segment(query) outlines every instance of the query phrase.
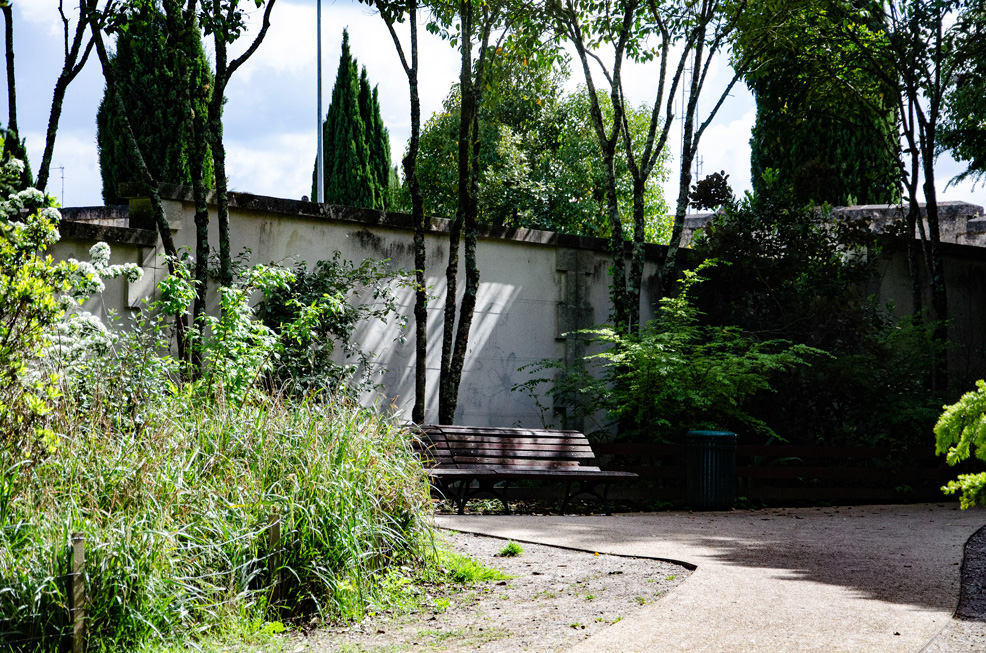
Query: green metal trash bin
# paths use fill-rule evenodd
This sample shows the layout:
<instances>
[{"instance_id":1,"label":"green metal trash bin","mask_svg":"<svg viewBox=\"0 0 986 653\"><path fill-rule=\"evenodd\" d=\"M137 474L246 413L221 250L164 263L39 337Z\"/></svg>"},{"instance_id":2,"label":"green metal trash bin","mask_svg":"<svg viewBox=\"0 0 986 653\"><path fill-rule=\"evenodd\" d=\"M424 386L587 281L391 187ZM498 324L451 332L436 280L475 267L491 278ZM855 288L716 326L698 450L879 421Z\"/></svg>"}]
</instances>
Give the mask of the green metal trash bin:
<instances>
[{"instance_id":1,"label":"green metal trash bin","mask_svg":"<svg viewBox=\"0 0 986 653\"><path fill-rule=\"evenodd\" d=\"M722 431L690 431L687 435L687 479L688 501L692 508L700 510L732 508L735 501L736 479L736 453L737 437L735 433Z\"/></svg>"}]
</instances>

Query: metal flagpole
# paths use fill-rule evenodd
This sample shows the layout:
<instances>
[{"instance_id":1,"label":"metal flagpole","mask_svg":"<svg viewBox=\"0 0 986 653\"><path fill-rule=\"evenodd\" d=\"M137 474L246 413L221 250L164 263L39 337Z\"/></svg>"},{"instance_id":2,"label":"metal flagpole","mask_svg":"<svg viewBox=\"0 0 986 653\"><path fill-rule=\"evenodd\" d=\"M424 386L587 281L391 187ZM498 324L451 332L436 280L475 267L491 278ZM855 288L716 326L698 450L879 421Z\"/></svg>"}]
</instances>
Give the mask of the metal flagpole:
<instances>
[{"instance_id":1,"label":"metal flagpole","mask_svg":"<svg viewBox=\"0 0 986 653\"><path fill-rule=\"evenodd\" d=\"M325 202L324 189L323 146L323 129L322 125L323 121L322 110L322 56L321 21L321 0L317 0L317 110L318 114L317 129L317 158L316 162L317 176L317 202L321 204Z\"/></svg>"}]
</instances>

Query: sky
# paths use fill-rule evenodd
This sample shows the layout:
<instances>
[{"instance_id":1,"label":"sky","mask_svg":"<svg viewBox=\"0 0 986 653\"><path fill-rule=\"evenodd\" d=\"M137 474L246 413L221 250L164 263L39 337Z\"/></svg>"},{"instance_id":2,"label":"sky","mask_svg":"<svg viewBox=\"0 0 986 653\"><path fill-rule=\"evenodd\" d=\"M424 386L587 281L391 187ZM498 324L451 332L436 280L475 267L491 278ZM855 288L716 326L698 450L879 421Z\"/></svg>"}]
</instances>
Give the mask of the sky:
<instances>
[{"instance_id":1,"label":"sky","mask_svg":"<svg viewBox=\"0 0 986 653\"><path fill-rule=\"evenodd\" d=\"M235 73L227 90L224 129L230 190L294 199L310 195L317 136L316 0L278 0L272 12L270 29L260 49ZM392 161L399 162L410 134L408 82L385 24L370 8L353 0L322 0L323 113L327 110L339 57L343 29L348 27L352 53L379 89L382 117L390 132ZM14 5L14 31L19 125L35 174L43 152L53 89L63 62L62 27L57 0L15 0ZM105 88L95 53L68 90L58 132L48 191L65 206L93 206L102 204L94 118ZM702 176L724 169L737 195L750 188L749 139L755 116L755 103L743 84L738 84L703 137L699 151ZM440 108L458 74L458 52L447 43L419 28L421 71L419 75L422 117L424 121ZM966 184L945 189L946 182L964 169L946 154L940 157L936 170L940 199L966 201L986 206L986 189ZM627 98L632 104L653 103L656 88L654 65L628 66L623 73ZM715 67L699 106L700 116L711 107L732 75L724 61ZM665 199L672 206L677 197L676 171L665 185ZM253 36L251 31L232 47L235 53L245 49ZM680 135L671 134L672 156L677 160ZM583 80L574 65L570 90ZM252 27L256 31L262 10L252 11ZM0 110L0 123L8 124L6 101ZM65 0L66 7L74 6L74 0Z\"/></svg>"}]
</instances>

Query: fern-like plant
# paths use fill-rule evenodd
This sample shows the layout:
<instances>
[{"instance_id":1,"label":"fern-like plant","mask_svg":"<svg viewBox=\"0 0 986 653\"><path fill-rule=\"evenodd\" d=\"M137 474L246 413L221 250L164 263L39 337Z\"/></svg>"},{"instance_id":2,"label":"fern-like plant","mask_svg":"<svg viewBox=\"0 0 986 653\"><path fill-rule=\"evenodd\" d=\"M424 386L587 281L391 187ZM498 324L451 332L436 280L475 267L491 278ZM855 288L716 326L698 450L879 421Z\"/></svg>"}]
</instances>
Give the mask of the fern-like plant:
<instances>
[{"instance_id":1,"label":"fern-like plant","mask_svg":"<svg viewBox=\"0 0 986 653\"><path fill-rule=\"evenodd\" d=\"M939 456L944 454L949 465L954 465L973 457L986 461L986 380L977 380L976 389L963 395L958 402L946 407L934 429L936 437L936 452ZM960 505L964 509L978 505L986 505L986 472L962 474L941 489L947 494L960 493Z\"/></svg>"}]
</instances>

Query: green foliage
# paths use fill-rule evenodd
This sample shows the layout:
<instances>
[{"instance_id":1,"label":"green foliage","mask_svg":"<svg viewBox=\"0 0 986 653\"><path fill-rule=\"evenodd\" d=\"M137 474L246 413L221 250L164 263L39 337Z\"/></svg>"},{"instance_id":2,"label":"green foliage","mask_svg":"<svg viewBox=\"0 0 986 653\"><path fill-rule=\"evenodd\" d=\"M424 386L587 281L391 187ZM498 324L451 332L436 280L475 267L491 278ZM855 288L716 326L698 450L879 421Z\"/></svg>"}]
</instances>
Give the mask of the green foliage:
<instances>
[{"instance_id":1,"label":"green foliage","mask_svg":"<svg viewBox=\"0 0 986 653\"><path fill-rule=\"evenodd\" d=\"M4 129L0 129L0 160L6 161L15 160L22 162L23 168L18 175L14 185L15 190L25 190L33 186L33 177L27 154L25 140L21 138L15 133L9 130Z\"/></svg>"},{"instance_id":2,"label":"green foliage","mask_svg":"<svg viewBox=\"0 0 986 653\"><path fill-rule=\"evenodd\" d=\"M751 165L754 190L763 191L762 174L768 167L778 170L781 184L791 189L799 202L829 203L834 205L888 203L899 199L899 149L896 122L895 88L867 69L867 54L833 36L846 23L860 22L876 34L881 28L878 20L859 2L828 0L789 3L783 23L776 25L777 9L772 2L752 6L745 16L734 45L734 57L748 51L758 53L757 62L744 76L757 101L757 115L751 138Z\"/></svg>"},{"instance_id":3,"label":"green foliage","mask_svg":"<svg viewBox=\"0 0 986 653\"><path fill-rule=\"evenodd\" d=\"M945 98L943 121L941 125L940 140L943 149L949 149L956 160L968 162L968 170L956 177L951 183L969 178L976 182L981 181L986 173L986 120L986 96L981 92L986 82L986 49L982 45L986 40L986 12L981 5L972 4L964 9L958 18L956 31L960 40L960 47L970 54L959 62L954 84Z\"/></svg>"},{"instance_id":4,"label":"green foliage","mask_svg":"<svg viewBox=\"0 0 986 653\"><path fill-rule=\"evenodd\" d=\"M50 341L50 330L62 316L70 303L66 294L72 287L73 275L79 272L79 264L73 261L56 263L43 252L58 240L57 224L61 218L42 193L32 188L15 192L25 166L18 160L7 159L0 173L0 189L8 199L0 201L0 435L0 445L20 451L27 458L56 447L56 440L48 425L54 403L61 394L55 379L38 371L35 364Z\"/></svg>"},{"instance_id":5,"label":"green foliage","mask_svg":"<svg viewBox=\"0 0 986 653\"><path fill-rule=\"evenodd\" d=\"M75 313L59 324L56 311L41 325L34 349L7 356L16 362L33 355L29 367L56 389L37 410L54 445L33 453L11 439L0 445L0 584L0 641L16 650L58 651L68 631L66 585L58 580L66 574L68 534L81 531L87 537L88 650L133 650L147 643L178 644L204 635L230 621L299 621L315 614L331 620L356 618L392 590L384 581L388 569L434 567L441 565L431 548L431 531L420 516L429 510L428 481L411 446L412 437L393 423L327 392L297 400L265 391L264 376L279 353L280 336L257 320L246 303L252 292L282 290L295 279L288 269L257 266L223 295L223 317L212 321L200 346L207 361L202 379L182 384L176 362L167 354L167 322L160 305L140 315L130 329L109 330L89 314ZM89 264L72 264L63 286L97 287L99 279L130 270L108 265L108 250L98 245ZM166 301L187 302L189 280L179 264ZM271 523L280 523L280 544L272 542ZM15 237L25 228L13 225Z\"/></svg>"},{"instance_id":6,"label":"green foliage","mask_svg":"<svg viewBox=\"0 0 986 653\"><path fill-rule=\"evenodd\" d=\"M956 404L947 405L934 428L936 439L936 452L939 456L944 454L949 465L955 465L973 456L986 462L986 381L977 380L976 389L963 395ZM979 505L986 505L986 472L971 474L963 474L942 488L946 494L960 494L960 502L963 509Z\"/></svg>"},{"instance_id":7,"label":"green foliage","mask_svg":"<svg viewBox=\"0 0 986 653\"><path fill-rule=\"evenodd\" d=\"M480 582L497 581L510 578L499 571L481 564L472 559L450 551L437 550L436 559L442 575L458 583L465 584L472 584Z\"/></svg>"},{"instance_id":8,"label":"green foliage","mask_svg":"<svg viewBox=\"0 0 986 653\"><path fill-rule=\"evenodd\" d=\"M728 183L728 175L723 171L709 175L695 184L689 194L690 205L699 210L713 210L732 202L733 198L732 190Z\"/></svg>"},{"instance_id":9,"label":"green foliage","mask_svg":"<svg viewBox=\"0 0 986 653\"><path fill-rule=\"evenodd\" d=\"M522 54L500 53L491 72L490 90L483 97L480 143L479 221L486 224L540 229L606 238L610 228L606 215L604 170L597 140L591 126L589 97L584 87L569 95L562 91L568 74L566 66L535 66ZM442 111L433 115L423 126L417 170L424 197L426 214L454 218L459 199L456 181L460 94L457 87L450 92ZM645 194L648 242L665 242L671 232L661 186L667 175L666 158L658 162ZM617 156L617 184L624 221L632 222L632 182L623 153ZM650 117L649 108L630 108L627 117L637 148L645 137ZM607 120L611 120L612 109L608 96L599 96Z\"/></svg>"},{"instance_id":10,"label":"green foliage","mask_svg":"<svg viewBox=\"0 0 986 653\"><path fill-rule=\"evenodd\" d=\"M522 546L517 543L509 540L506 545L495 555L498 557L515 557L520 556L523 552Z\"/></svg>"},{"instance_id":11,"label":"green foliage","mask_svg":"<svg viewBox=\"0 0 986 653\"><path fill-rule=\"evenodd\" d=\"M284 285L268 291L258 313L265 327L277 336L277 355L271 373L274 384L292 393L324 389L354 393L372 386L371 354L361 349L354 336L359 325L368 321L397 322L403 331L407 317L400 315L396 290L412 282L406 274L389 270L386 261L365 260L358 266L341 258L338 251L331 260L318 262L311 273L303 262L293 270L293 278Z\"/></svg>"},{"instance_id":12,"label":"green foliage","mask_svg":"<svg viewBox=\"0 0 986 653\"><path fill-rule=\"evenodd\" d=\"M427 482L404 431L347 403L286 404L273 397L246 405L174 396L149 406L148 421L139 433L108 430L99 410L82 411L69 404L59 427L60 449L43 463L24 469L9 450L3 451L4 511L0 532L0 577L6 590L0 598L0 640L17 650L56 651L67 629L65 585L57 580L66 572L68 532L84 532L87 538L88 650L134 650L146 642L177 642L206 633L224 621L266 615L294 621L316 612L326 619L356 619L379 592L378 585L388 565L422 564L428 528L418 517L428 506ZM281 546L272 549L269 532L273 514L280 516ZM280 577L278 604L271 605L272 571Z\"/></svg>"},{"instance_id":13,"label":"green foliage","mask_svg":"<svg viewBox=\"0 0 986 653\"><path fill-rule=\"evenodd\" d=\"M685 272L679 291L675 296L662 298L657 318L633 335L622 334L610 327L590 330L595 344L605 346L605 351L587 357L587 361L598 360L604 364L602 379L594 380L587 370L563 377L551 392L578 406L588 415L602 408L619 424L619 437L639 441L680 441L689 429L724 429L744 433L777 436L767 424L750 412L751 400L759 393L774 392L776 376L782 372L807 365L809 359L825 354L820 350L782 340L760 340L736 327L703 325L689 294L695 285L704 280L699 274L708 264Z\"/></svg>"},{"instance_id":14,"label":"green foliage","mask_svg":"<svg viewBox=\"0 0 986 653\"><path fill-rule=\"evenodd\" d=\"M920 318L895 318L891 308L882 309L860 291L871 275L880 248L895 246L894 236L874 236L866 224L834 221L829 214L801 206L768 174L766 189L725 207L696 241L696 252L729 265L709 272L710 282L699 289L696 299L709 325L736 325L762 339L778 338L822 349L832 354L782 377L783 393L755 400L750 409L788 439L849 445L910 444L919 443L935 421L939 399L927 390L935 354L943 348L932 339L934 324L925 325Z\"/></svg>"},{"instance_id":15,"label":"green foliage","mask_svg":"<svg viewBox=\"0 0 986 653\"><path fill-rule=\"evenodd\" d=\"M376 87L371 90L365 67L359 75L356 61L350 53L348 31L344 30L341 55L331 100L323 126L323 158L325 202L371 209L385 209L396 185L391 169L389 135L380 115L379 99ZM312 198L317 198L317 169L313 174Z\"/></svg>"},{"instance_id":16,"label":"green foliage","mask_svg":"<svg viewBox=\"0 0 986 653\"><path fill-rule=\"evenodd\" d=\"M191 158L193 149L191 120L176 109L183 106L189 90L183 86L182 69L188 64L191 88L202 90L192 96L194 111L201 116L206 114L213 81L210 67L200 40L194 40L195 54L191 63L182 60L181 50L170 42L178 37L169 33L168 20L158 2L136 3L129 11L125 28L118 29L116 52L111 58L123 103L142 155L152 176L160 182L192 185ZM105 205L124 204L128 201L117 194L118 184L139 181L136 162L131 160L112 101L104 95L97 113L97 142ZM203 162L203 179L207 189L214 185L212 154L207 146Z\"/></svg>"}]
</instances>

